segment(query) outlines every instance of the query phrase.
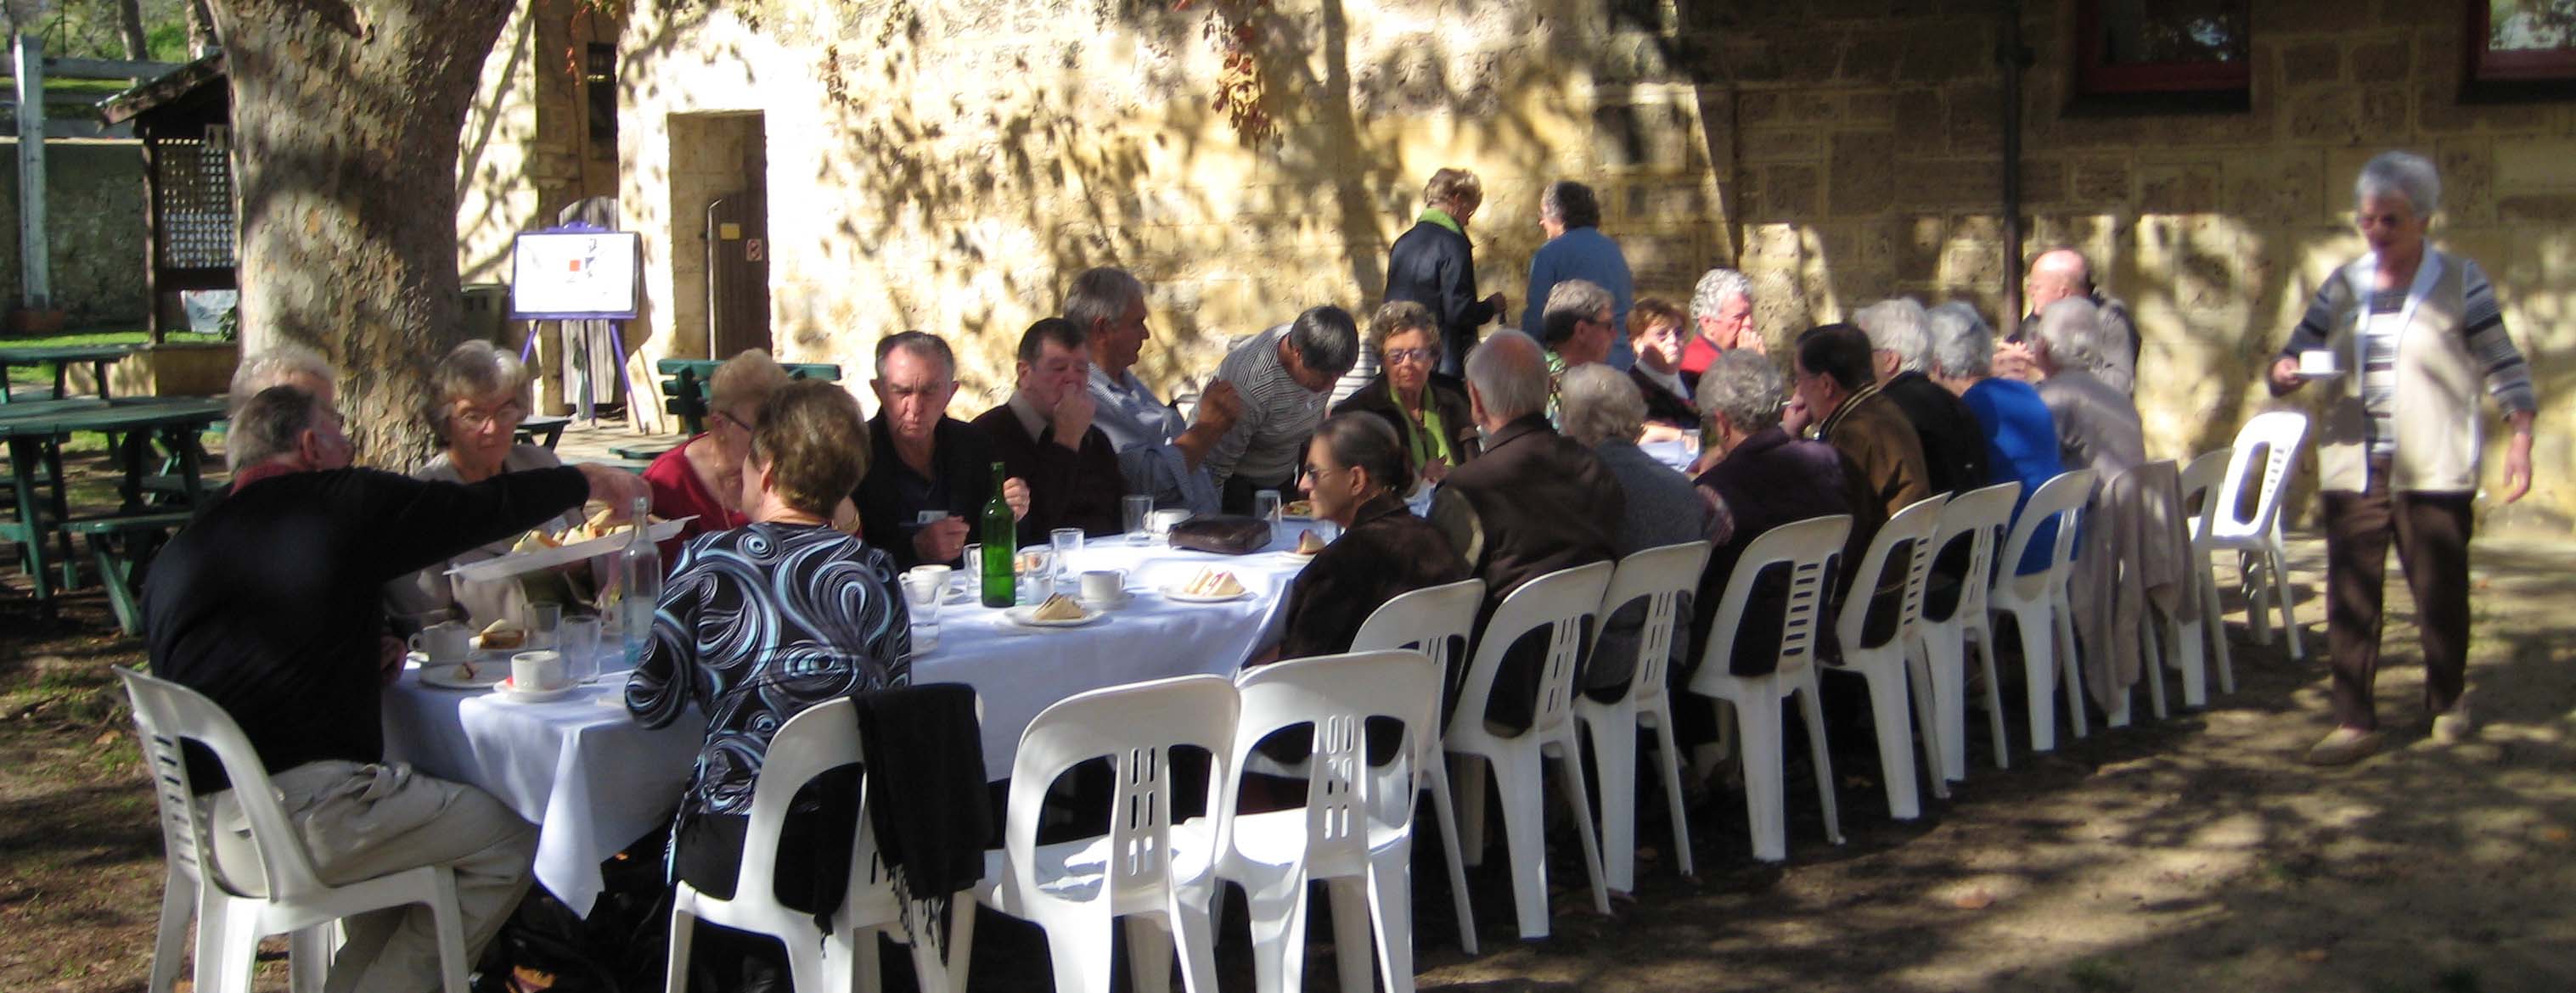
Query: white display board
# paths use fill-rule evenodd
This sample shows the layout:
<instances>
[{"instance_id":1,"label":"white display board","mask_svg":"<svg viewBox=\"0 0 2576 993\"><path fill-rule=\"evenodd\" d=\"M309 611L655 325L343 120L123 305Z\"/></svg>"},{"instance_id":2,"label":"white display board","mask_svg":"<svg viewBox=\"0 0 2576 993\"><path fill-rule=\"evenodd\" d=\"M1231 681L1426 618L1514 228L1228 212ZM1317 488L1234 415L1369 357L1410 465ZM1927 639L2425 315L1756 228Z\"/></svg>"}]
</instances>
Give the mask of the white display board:
<instances>
[{"instance_id":1,"label":"white display board","mask_svg":"<svg viewBox=\"0 0 2576 993\"><path fill-rule=\"evenodd\" d=\"M513 252L512 317L518 319L630 319L635 316L639 297L640 237L637 233L596 230L552 230L517 234Z\"/></svg>"}]
</instances>

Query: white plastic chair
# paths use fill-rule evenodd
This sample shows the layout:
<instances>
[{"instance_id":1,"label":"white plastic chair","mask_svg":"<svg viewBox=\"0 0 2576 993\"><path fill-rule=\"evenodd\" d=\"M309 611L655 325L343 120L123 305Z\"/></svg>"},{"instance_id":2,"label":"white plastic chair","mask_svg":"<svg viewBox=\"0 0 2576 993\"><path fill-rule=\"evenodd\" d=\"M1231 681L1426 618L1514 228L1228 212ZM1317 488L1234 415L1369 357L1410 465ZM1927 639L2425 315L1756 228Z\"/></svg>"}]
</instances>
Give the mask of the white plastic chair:
<instances>
[{"instance_id":1,"label":"white plastic chair","mask_svg":"<svg viewBox=\"0 0 2576 993\"><path fill-rule=\"evenodd\" d=\"M1824 723L1817 695L1813 661L1822 618L1835 583L1832 564L1848 536L1852 519L1847 515L1829 515L1778 526L1755 539L1745 550L1729 578L1712 621L1707 649L1689 684L1690 691L1733 704L1743 759L1747 808L1755 858L1775 862L1787 859L1780 705L1789 697L1797 695L1806 727L1829 841L1843 845ZM1789 583L1776 669L1766 675L1738 676L1729 671L1733 645L1759 574L1768 566L1787 567Z\"/></svg>"},{"instance_id":2,"label":"white plastic chair","mask_svg":"<svg viewBox=\"0 0 2576 993\"><path fill-rule=\"evenodd\" d=\"M779 834L797 792L814 778L836 768L865 761L851 704L846 698L820 703L792 717L774 736L756 780L739 865L735 895L728 899L713 897L682 881L675 884L666 971L667 993L685 993L696 922L775 937L786 948L792 981L798 990L839 991L880 989L877 934L904 939L898 900L869 826L867 784L862 780L848 887L828 934L817 928L813 914L785 907L776 897ZM948 986L945 964L927 945L914 945L912 955L920 990L945 991Z\"/></svg>"},{"instance_id":3,"label":"white plastic chair","mask_svg":"<svg viewBox=\"0 0 2576 993\"><path fill-rule=\"evenodd\" d=\"M976 896L984 905L1037 924L1046 932L1056 991L1063 993L1109 993L1112 961L1111 920L1124 917L1135 986L1158 993L1169 989L1170 964L1176 951L1189 993L1213 993L1216 987L1212 912L1215 855L1223 848L1230 810L1219 802L1232 767L1232 741L1240 703L1230 680L1198 674L1083 692L1046 708L1025 729L1014 760L1002 851L988 851L985 881ZM1105 757L1111 761L1115 783L1107 835L1042 845L1035 841L1046 793L1058 777L1082 762ZM1172 817L1170 752L1183 746L1205 749L1211 757L1207 815L1176 823ZM965 989L972 944L973 914L959 914L952 929L950 971L953 988Z\"/></svg>"},{"instance_id":4,"label":"white plastic chair","mask_svg":"<svg viewBox=\"0 0 2576 993\"><path fill-rule=\"evenodd\" d=\"M1925 588L1935 550L1930 541L1939 525L1946 496L1935 495L1901 509L1880 527L1855 570L1835 623L1840 659L1824 661L1825 669L1862 676L1867 683L1891 816L1898 820L1918 820L1922 814L1914 755L1914 728L1909 726L1909 699L1919 729L1936 796L1948 797L1941 759L1928 662L1917 672L1913 648L1918 640ZM1896 592L1896 628L1878 645L1864 645L1867 615L1880 597L1879 580L1900 545L1905 545L1901 583Z\"/></svg>"},{"instance_id":5,"label":"white plastic chair","mask_svg":"<svg viewBox=\"0 0 2576 993\"><path fill-rule=\"evenodd\" d=\"M1518 924L1524 940L1548 937L1549 919L1543 832L1543 762L1555 760L1580 842L1597 912L1610 914L1572 711L1587 616L1597 610L1615 567L1601 562L1538 576L1510 593L1485 624L1443 739L1446 751L1490 761L1502 800ZM1543 629L1549 632L1529 728L1513 736L1499 736L1486 729L1485 714L1506 649L1524 634ZM1482 772L1466 767L1461 790L1462 840L1472 859L1482 852L1483 779Z\"/></svg>"},{"instance_id":6,"label":"white plastic chair","mask_svg":"<svg viewBox=\"0 0 2576 993\"><path fill-rule=\"evenodd\" d=\"M2005 546L2003 561L1990 589L1989 610L2012 618L2019 632L2025 669L2033 751L2048 752L2056 748L2055 717L2050 692L2062 681L2074 736L2083 737L2089 733L2072 622L2072 606L2068 590L2082 511L2094 488L2094 472L2081 469L2064 472L2043 484L2025 504ZM2059 518L2046 570L2030 575L2014 574L2038 528L2052 517Z\"/></svg>"},{"instance_id":7,"label":"white plastic chair","mask_svg":"<svg viewBox=\"0 0 2576 993\"><path fill-rule=\"evenodd\" d=\"M2020 491L2020 482L2009 481L1960 494L1943 506L1940 526L1930 543L1937 553L1955 540L1968 541L1968 561L1957 600L1947 616L1934 616L1927 610L1919 630L1919 641L1931 671L1943 776L1952 781L1964 780L1967 769L1965 738L1965 666L1967 647L1973 643L1983 674L1995 765L2008 768L2008 741L1994 657L1994 641L1988 611L1988 589L2002 532L2010 526L2011 512Z\"/></svg>"},{"instance_id":8,"label":"white plastic chair","mask_svg":"<svg viewBox=\"0 0 2576 993\"><path fill-rule=\"evenodd\" d=\"M2270 605L2277 601L2281 624L2286 632L2289 658L2303 659L2303 648L2285 568L2286 553L2279 524L2279 509L2296 459L2310 426L2306 413L2278 409L2256 415L2237 433L2225 479L2215 494L2215 514L2195 544L2204 552L2237 551L2240 585L2248 599L2248 618L2257 644L2271 643ZM2246 488L2260 485L2251 516L2238 515Z\"/></svg>"},{"instance_id":9,"label":"white plastic chair","mask_svg":"<svg viewBox=\"0 0 2576 993\"><path fill-rule=\"evenodd\" d=\"M289 933L291 986L298 991L319 991L330 964L331 924L352 914L423 903L432 910L444 993L465 993L468 964L452 869L429 865L339 886L323 884L306 847L270 784L264 765L233 719L218 705L188 687L120 667L116 670L131 698L147 768L155 788L169 869L148 990L164 993L176 982L191 905L198 917L193 988L204 993L249 993L257 945L265 936ZM249 827L261 872L256 879L230 879L213 854L211 831L191 785L180 742L192 739L215 754Z\"/></svg>"},{"instance_id":10,"label":"white plastic chair","mask_svg":"<svg viewBox=\"0 0 2576 993\"><path fill-rule=\"evenodd\" d=\"M1626 893L1634 890L1636 851L1636 754L1639 728L1653 728L1680 873L1686 877L1694 875L1667 682L1671 650L1682 620L1679 611L1680 597L1695 592L1711 548L1707 541L1696 541L1641 550L1620 561L1595 618L1595 636L1613 613L1632 602L1644 600L1645 610L1627 692L1618 700L1607 704L1578 693L1574 700L1575 715L1592 742L1599 797L1604 874L1609 889Z\"/></svg>"},{"instance_id":11,"label":"white plastic chair","mask_svg":"<svg viewBox=\"0 0 2576 993\"><path fill-rule=\"evenodd\" d=\"M2233 446L2225 446L2194 458L2185 468L2179 482L2185 509L2198 502L2200 508L2190 519L2187 563L2194 580L2193 594L2201 599L2200 619L2184 625L2185 634L2196 645L2205 639L2222 694L2234 692L2232 665L2221 612L2222 607L2204 536L2210 534L2217 511L2218 493L2232 458Z\"/></svg>"},{"instance_id":12,"label":"white plastic chair","mask_svg":"<svg viewBox=\"0 0 2576 993\"><path fill-rule=\"evenodd\" d=\"M1440 679L1440 699L1445 700L1459 679L1453 644L1461 651L1470 643L1486 586L1480 578L1412 591L1395 597L1373 611L1354 637L1350 650L1412 649L1432 659ZM1436 722L1413 739L1417 748L1412 765L1418 788L1430 790L1448 867L1461 949L1470 956L1480 955L1459 836L1458 813L1440 744L1442 737Z\"/></svg>"},{"instance_id":13,"label":"white plastic chair","mask_svg":"<svg viewBox=\"0 0 2576 993\"><path fill-rule=\"evenodd\" d=\"M1246 670L1235 679L1242 707L1233 746L1235 776L1226 787L1228 808L1235 804L1245 761L1266 736L1303 725L1310 733L1306 799L1303 807L1233 817L1228 846L1218 865L1218 876L1245 887L1259 990L1269 993L1302 989L1308 882L1328 883L1342 991L1371 989L1368 950L1373 932L1388 993L1413 991L1410 861L1417 794L1410 766L1422 752L1417 740L1434 736L1440 701L1440 670L1418 650L1384 650L1287 660ZM1367 721L1386 717L1402 722L1404 740L1385 771L1367 767Z\"/></svg>"}]
</instances>

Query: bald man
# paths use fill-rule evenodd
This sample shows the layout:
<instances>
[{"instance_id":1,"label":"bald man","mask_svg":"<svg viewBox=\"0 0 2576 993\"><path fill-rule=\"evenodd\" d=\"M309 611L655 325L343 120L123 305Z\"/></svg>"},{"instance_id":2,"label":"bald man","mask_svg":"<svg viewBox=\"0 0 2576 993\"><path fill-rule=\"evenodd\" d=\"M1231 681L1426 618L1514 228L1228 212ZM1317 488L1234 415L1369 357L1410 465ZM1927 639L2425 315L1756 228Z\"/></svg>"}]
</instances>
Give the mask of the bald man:
<instances>
[{"instance_id":1,"label":"bald man","mask_svg":"<svg viewBox=\"0 0 2576 993\"><path fill-rule=\"evenodd\" d=\"M2136 370L2143 344L2126 303L2096 288L2088 259L2079 251L2067 247L2046 251L2033 258L2024 282L2024 303L2027 313L2018 331L1999 347L1995 356L1995 372L2035 383L2038 377L2026 339L2037 329L2039 315L2050 303L2069 298L2090 299L2098 309L2098 321L2107 346L2104 357L2108 364L2097 376L2124 394L2134 394Z\"/></svg>"}]
</instances>

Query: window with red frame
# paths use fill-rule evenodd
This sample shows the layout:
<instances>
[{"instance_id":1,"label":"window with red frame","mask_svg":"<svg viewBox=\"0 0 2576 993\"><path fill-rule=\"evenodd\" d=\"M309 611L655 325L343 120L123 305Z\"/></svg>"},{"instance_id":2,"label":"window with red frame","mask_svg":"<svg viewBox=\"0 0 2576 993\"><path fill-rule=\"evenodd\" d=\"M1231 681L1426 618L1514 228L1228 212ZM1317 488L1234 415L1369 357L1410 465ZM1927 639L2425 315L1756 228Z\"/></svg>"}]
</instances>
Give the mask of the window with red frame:
<instances>
[{"instance_id":1,"label":"window with red frame","mask_svg":"<svg viewBox=\"0 0 2576 993\"><path fill-rule=\"evenodd\" d=\"M2249 35L2249 0L2075 0L2077 93L2084 97L2245 94L2250 84Z\"/></svg>"}]
</instances>

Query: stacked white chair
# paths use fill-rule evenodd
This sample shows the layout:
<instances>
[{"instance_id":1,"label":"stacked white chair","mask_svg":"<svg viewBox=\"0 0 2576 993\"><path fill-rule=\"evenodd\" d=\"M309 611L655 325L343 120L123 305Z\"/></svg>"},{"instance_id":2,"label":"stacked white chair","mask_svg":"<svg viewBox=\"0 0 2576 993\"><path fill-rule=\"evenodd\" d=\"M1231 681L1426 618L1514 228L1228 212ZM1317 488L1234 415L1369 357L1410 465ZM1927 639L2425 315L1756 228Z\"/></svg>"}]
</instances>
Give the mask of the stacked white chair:
<instances>
[{"instance_id":1,"label":"stacked white chair","mask_svg":"<svg viewBox=\"0 0 2576 993\"><path fill-rule=\"evenodd\" d=\"M1089 691L1060 701L1038 714L1022 735L1013 764L1003 850L988 851L985 879L976 896L988 907L1038 924L1046 933L1056 990L1062 993L1108 993L1112 969L1111 921L1124 917L1133 978L1140 990L1168 991L1171 960L1177 952L1189 993L1213 993L1216 983L1211 909L1216 855L1223 850L1230 811L1220 800L1232 766L1232 745L1239 704L1232 682L1221 677L1200 674ZM1036 841L1045 794L1058 777L1082 762L1108 758L1116 780L1107 835L1041 845ZM1173 821L1171 751L1184 746L1206 750L1210 756L1209 813L1186 821ZM960 913L952 933L950 968L954 988L966 988L973 915Z\"/></svg>"},{"instance_id":2,"label":"stacked white chair","mask_svg":"<svg viewBox=\"0 0 2576 993\"><path fill-rule=\"evenodd\" d=\"M233 719L215 703L188 687L120 667L116 670L130 695L145 760L159 806L168 872L148 990L167 993L176 983L191 908L198 917L193 988L204 993L249 993L258 943L268 935L289 934L291 986L298 991L319 991L328 972L332 925L345 916L413 904L426 904L432 912L444 993L465 993L468 964L452 869L430 865L336 886L321 882L310 852L276 795L262 761ZM257 878L234 877L219 866L186 767L181 741L193 741L212 752L230 783L259 858Z\"/></svg>"},{"instance_id":3,"label":"stacked white chair","mask_svg":"<svg viewBox=\"0 0 2576 993\"><path fill-rule=\"evenodd\" d=\"M1373 611L1353 639L1351 650L1408 649L1420 652L1432 660L1440 677L1441 701L1455 688L1459 677L1453 646L1460 653L1470 643L1485 587L1481 579L1472 579L1413 591L1395 597ZM1459 838L1458 813L1442 751L1440 728L1434 723L1414 739L1419 749L1412 762L1418 788L1430 790L1447 862L1461 948L1470 956L1479 954L1472 905L1464 871L1465 865Z\"/></svg>"},{"instance_id":4,"label":"stacked white chair","mask_svg":"<svg viewBox=\"0 0 2576 993\"><path fill-rule=\"evenodd\" d=\"M1628 689L1619 700L1607 704L1578 693L1574 702L1575 717L1590 734L1598 780L1604 872L1609 890L1633 892L1635 875L1636 755L1639 728L1651 728L1656 734L1657 756L1674 835L1673 846L1682 875L1694 876L1667 682L1672 647L1684 620L1679 610L1681 598L1695 592L1711 549L1707 541L1692 542L1641 550L1620 561L1596 616L1596 631L1620 608L1641 600L1645 607Z\"/></svg>"},{"instance_id":5,"label":"stacked white chair","mask_svg":"<svg viewBox=\"0 0 2576 993\"><path fill-rule=\"evenodd\" d=\"M875 991L882 985L876 944L879 934L904 939L901 911L890 876L878 856L868 818L869 800L863 779L847 890L828 934L819 930L811 913L790 909L777 901L775 869L781 830L796 793L813 779L836 768L865 761L850 700L836 699L815 705L791 718L773 737L754 787L734 896L726 900L710 896L681 880L675 887L666 972L667 993L685 992L696 922L770 936L786 947L792 981L798 990ZM949 989L945 963L929 946L916 943L912 955L919 988L927 993ZM916 920L927 912L915 904Z\"/></svg>"},{"instance_id":6,"label":"stacked white chair","mask_svg":"<svg viewBox=\"0 0 2576 993\"><path fill-rule=\"evenodd\" d=\"M2210 533L2217 511L2218 494L2232 458L2233 446L2225 446L2196 457L2183 470L2180 485L2184 507L2189 508L2197 501L2199 510L2191 516L2187 562L2193 576L2194 594L2200 598L2200 618L2184 625L2185 635L2196 645L2204 641L2215 668L2221 693L2233 693L2234 685L2231 657L2222 620L2222 605L2209 558L2206 537Z\"/></svg>"},{"instance_id":7,"label":"stacked white chair","mask_svg":"<svg viewBox=\"0 0 2576 993\"><path fill-rule=\"evenodd\" d=\"M2297 411L2277 410L2259 414L2239 429L2225 479L2215 494L2215 514L2198 542L2204 552L2234 551L2238 553L2240 584L2248 599L2248 617L2257 644L2269 644L2271 637L2270 605L2277 603L2281 624L2287 633L2289 658L2303 658L2303 648L2285 568L2286 553L2279 523L2280 506L2309 426L2308 416ZM2251 514L2239 514L2248 487L2259 487Z\"/></svg>"},{"instance_id":8,"label":"stacked white chair","mask_svg":"<svg viewBox=\"0 0 2576 993\"><path fill-rule=\"evenodd\" d=\"M1947 615L1935 617L1928 608L1919 629L1920 643L1931 672L1943 776L1952 781L1964 780L1967 770L1965 724L1965 668L1967 647L1973 643L1982 670L1995 766L2008 767L2008 745L1988 609L1989 577L1993 574L1995 554L2021 488L2015 480L1959 494L1942 507L1941 526L1930 542L1936 553L1958 539L1968 542L1967 570L1963 575L1958 597Z\"/></svg>"},{"instance_id":9,"label":"stacked white chair","mask_svg":"<svg viewBox=\"0 0 2576 993\"><path fill-rule=\"evenodd\" d=\"M1610 914L1573 716L1574 679L1581 663L1588 616L1597 611L1615 567L1602 562L1537 576L1509 594L1485 625L1443 738L1447 752L1491 762L1504 813L1517 919L1524 940L1548 937L1549 917L1543 832L1543 764L1553 760L1578 834L1597 912ZM1529 728L1507 737L1487 729L1485 715L1507 647L1526 633L1545 631L1546 646ZM1468 781L1461 784L1462 840L1471 859L1479 857L1482 848L1483 774L1470 766L1461 768Z\"/></svg>"},{"instance_id":10,"label":"stacked white chair","mask_svg":"<svg viewBox=\"0 0 2576 993\"><path fill-rule=\"evenodd\" d=\"M2089 733L2072 622L2072 607L2068 591L2082 512L2094 488L2094 472L2080 469L2062 473L2042 485L2025 504L2005 546L2004 555L1989 592L1989 606L1994 614L2012 617L2019 632L2025 669L2033 751L2048 752L2056 748L2055 716L2050 693L2062 681L2073 732L2079 738ZM2015 570L2043 523L2053 518L2058 521L2046 571L2018 576Z\"/></svg>"},{"instance_id":11,"label":"stacked white chair","mask_svg":"<svg viewBox=\"0 0 2576 993\"><path fill-rule=\"evenodd\" d=\"M1234 815L1217 874L1245 887L1258 990L1269 993L1302 989L1308 882L1325 882L1331 895L1341 990L1369 990L1372 932L1387 993L1413 991L1410 862L1417 794L1410 766L1423 751L1416 740L1436 735L1441 670L1417 650L1382 650L1281 661L1247 670L1236 678L1242 709L1232 748L1236 777L1226 791L1228 807L1234 804L1245 762L1265 737L1302 726L1310 735L1305 804L1288 810ZM1384 773L1367 765L1367 724L1373 717L1401 721L1403 739Z\"/></svg>"},{"instance_id":12,"label":"stacked white chair","mask_svg":"<svg viewBox=\"0 0 2576 993\"><path fill-rule=\"evenodd\" d=\"M1735 709L1743 759L1747 808L1755 856L1764 861L1783 861L1787 856L1780 705L1794 694L1798 699L1806 726L1829 839L1838 846L1842 843L1826 734L1814 676L1814 656L1822 618L1835 584L1832 565L1850 531L1849 515L1829 515L1776 527L1752 541L1736 564L1713 617L1708 647L1688 685L1692 692L1729 702ZM1730 672L1730 658L1756 579L1764 568L1776 565L1789 569L1788 592L1776 670L1764 675L1738 676Z\"/></svg>"},{"instance_id":13,"label":"stacked white chair","mask_svg":"<svg viewBox=\"0 0 2576 993\"><path fill-rule=\"evenodd\" d=\"M1928 662L1918 670L1915 664L1924 594L1935 550L1931 541L1940 523L1945 497L1936 495L1901 509L1880 527L1852 576L1835 624L1840 659L1825 661L1826 669L1862 676L1868 687L1891 816L1902 821L1921 817L1918 779L1912 751L1915 736L1909 724L1909 699L1912 704L1936 795L1947 798ZM1903 576L1895 592L1895 628L1877 645L1864 644L1867 616L1880 597L1879 580L1902 545L1904 558L1895 566Z\"/></svg>"}]
</instances>

